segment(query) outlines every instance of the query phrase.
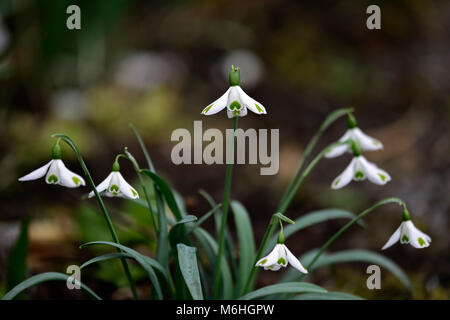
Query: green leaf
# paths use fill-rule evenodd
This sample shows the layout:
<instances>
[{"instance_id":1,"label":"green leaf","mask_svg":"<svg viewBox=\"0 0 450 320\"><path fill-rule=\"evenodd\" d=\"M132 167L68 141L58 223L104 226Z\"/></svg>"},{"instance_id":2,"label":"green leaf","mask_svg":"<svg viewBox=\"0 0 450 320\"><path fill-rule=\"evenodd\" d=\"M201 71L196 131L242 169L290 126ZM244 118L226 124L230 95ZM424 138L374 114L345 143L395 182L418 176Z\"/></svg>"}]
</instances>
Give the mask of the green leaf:
<instances>
[{"instance_id":1,"label":"green leaf","mask_svg":"<svg viewBox=\"0 0 450 320\"><path fill-rule=\"evenodd\" d=\"M359 262L375 264L385 268L394 274L408 290L412 290L411 284L407 276L398 265L388 258L378 253L366 250L357 249L353 250L346 250L328 254L323 253L313 266L307 271L311 272L317 268L332 264L351 262ZM303 255L300 259L303 265L308 265L317 252L319 250L312 250ZM282 281L292 281L299 278L298 274L288 272Z\"/></svg>"},{"instance_id":2,"label":"green leaf","mask_svg":"<svg viewBox=\"0 0 450 320\"><path fill-rule=\"evenodd\" d=\"M175 222L174 226L188 223L197 221L197 217L193 215L186 215L185 217L180 220Z\"/></svg>"},{"instance_id":3,"label":"green leaf","mask_svg":"<svg viewBox=\"0 0 450 320\"><path fill-rule=\"evenodd\" d=\"M27 271L27 256L28 238L28 234L29 216L27 215L24 219L21 225L20 232L18 238L9 255L8 261L6 269L6 290L10 290L18 284L26 279ZM25 294L22 294L17 298L21 299L25 297Z\"/></svg>"},{"instance_id":4,"label":"green leaf","mask_svg":"<svg viewBox=\"0 0 450 320\"><path fill-rule=\"evenodd\" d=\"M214 266L214 263L216 263L218 248L218 244L214 239L207 231L202 228L196 228L194 231L194 235L197 237L199 245L203 248L208 257L209 262ZM232 295L232 289L233 285L231 273L229 266L226 260L224 259L221 264L221 268L223 289L223 299L231 299Z\"/></svg>"},{"instance_id":5,"label":"green leaf","mask_svg":"<svg viewBox=\"0 0 450 320\"><path fill-rule=\"evenodd\" d=\"M282 212L277 212L279 213L276 213L272 216L279 218L281 220L286 222L290 224L294 224L295 222L281 213Z\"/></svg>"},{"instance_id":6,"label":"green leaf","mask_svg":"<svg viewBox=\"0 0 450 320\"><path fill-rule=\"evenodd\" d=\"M341 292L329 292L325 293L307 293L295 296L290 300L366 300L363 298L352 294Z\"/></svg>"},{"instance_id":7,"label":"green leaf","mask_svg":"<svg viewBox=\"0 0 450 320\"><path fill-rule=\"evenodd\" d=\"M253 232L249 216L244 206L240 203L236 201L232 201L230 205L233 212L238 237L239 255L238 273L236 274L235 295L238 296L242 295L246 283L252 269L255 258L255 248Z\"/></svg>"},{"instance_id":8,"label":"green leaf","mask_svg":"<svg viewBox=\"0 0 450 320\"><path fill-rule=\"evenodd\" d=\"M330 220L335 219L345 218L352 219L356 217L356 215L346 210L338 209L325 209L311 212L300 217L296 219L294 224L287 225L284 229L284 235L286 239L293 234L301 230L318 223ZM276 243L277 239L277 235L271 237L268 248L272 248Z\"/></svg>"},{"instance_id":9,"label":"green leaf","mask_svg":"<svg viewBox=\"0 0 450 320\"><path fill-rule=\"evenodd\" d=\"M203 300L203 295L199 272L197 263L196 248L187 246L183 244L177 244L178 258L180 269L182 273L183 277L191 295L194 300Z\"/></svg>"},{"instance_id":10,"label":"green leaf","mask_svg":"<svg viewBox=\"0 0 450 320\"><path fill-rule=\"evenodd\" d=\"M327 290L319 286L310 283L300 282L288 282L284 283L281 283L267 286L253 291L239 298L239 300L249 300L263 297L269 295L283 293L296 293L300 292L321 293L326 293Z\"/></svg>"},{"instance_id":11,"label":"green leaf","mask_svg":"<svg viewBox=\"0 0 450 320\"><path fill-rule=\"evenodd\" d=\"M152 179L155 184L156 184L163 195L166 202L172 212L175 216L177 220L182 220L183 216L173 193L168 184L160 177L156 174L146 169L142 169L141 172L145 174Z\"/></svg>"},{"instance_id":12,"label":"green leaf","mask_svg":"<svg viewBox=\"0 0 450 320\"><path fill-rule=\"evenodd\" d=\"M107 245L115 247L120 249L127 253L135 259L142 267L147 273L151 282L152 282L153 286L156 291L158 298L161 300L163 296L159 282L157 277L152 267L143 256L138 252L130 248L123 245L111 242L105 241L96 241L92 242L86 243L80 246L81 248L94 245Z\"/></svg>"},{"instance_id":13,"label":"green leaf","mask_svg":"<svg viewBox=\"0 0 450 320\"><path fill-rule=\"evenodd\" d=\"M2 300L11 300L23 291L37 284L49 281L66 281L70 277L66 274L55 272L45 272L47 273L42 273L31 277L22 282L16 286L3 296ZM102 300L99 296L88 287L82 283L80 283L82 289L92 297L97 300Z\"/></svg>"}]
</instances>

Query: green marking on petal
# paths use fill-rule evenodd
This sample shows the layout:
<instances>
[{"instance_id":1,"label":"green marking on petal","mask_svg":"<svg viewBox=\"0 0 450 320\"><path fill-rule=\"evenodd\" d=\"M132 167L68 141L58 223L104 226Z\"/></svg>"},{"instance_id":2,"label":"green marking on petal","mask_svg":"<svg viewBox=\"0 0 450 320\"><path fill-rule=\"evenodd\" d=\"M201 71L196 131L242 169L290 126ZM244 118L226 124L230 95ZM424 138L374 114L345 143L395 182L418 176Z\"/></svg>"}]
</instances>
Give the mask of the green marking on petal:
<instances>
[{"instance_id":1,"label":"green marking on petal","mask_svg":"<svg viewBox=\"0 0 450 320\"><path fill-rule=\"evenodd\" d=\"M241 104L237 101L233 101L230 105L230 110L235 110L233 109L240 110L241 108Z\"/></svg>"},{"instance_id":2,"label":"green marking on petal","mask_svg":"<svg viewBox=\"0 0 450 320\"><path fill-rule=\"evenodd\" d=\"M363 172L361 171L357 171L354 175L355 179L363 179L365 176Z\"/></svg>"},{"instance_id":3,"label":"green marking on petal","mask_svg":"<svg viewBox=\"0 0 450 320\"><path fill-rule=\"evenodd\" d=\"M53 174L49 176L47 181L50 183L57 183L58 181L58 177L55 175Z\"/></svg>"},{"instance_id":4,"label":"green marking on petal","mask_svg":"<svg viewBox=\"0 0 450 320\"><path fill-rule=\"evenodd\" d=\"M380 173L378 174L384 183L385 179L386 181L386 176Z\"/></svg>"},{"instance_id":5,"label":"green marking on petal","mask_svg":"<svg viewBox=\"0 0 450 320\"><path fill-rule=\"evenodd\" d=\"M211 108L213 105L212 103L210 106L209 104L209 106L205 108L203 112L206 114Z\"/></svg>"},{"instance_id":6,"label":"green marking on petal","mask_svg":"<svg viewBox=\"0 0 450 320\"><path fill-rule=\"evenodd\" d=\"M264 112L262 108L257 104L255 102L255 107L257 108L258 112L264 113L262 112Z\"/></svg>"},{"instance_id":7,"label":"green marking on petal","mask_svg":"<svg viewBox=\"0 0 450 320\"><path fill-rule=\"evenodd\" d=\"M376 146L378 146L380 143L378 141L372 140L372 144Z\"/></svg>"},{"instance_id":8,"label":"green marking on petal","mask_svg":"<svg viewBox=\"0 0 450 320\"><path fill-rule=\"evenodd\" d=\"M109 189L111 193L112 191L113 195L115 191L117 194L119 190L119 187L116 185L111 185Z\"/></svg>"},{"instance_id":9,"label":"green marking on petal","mask_svg":"<svg viewBox=\"0 0 450 320\"><path fill-rule=\"evenodd\" d=\"M267 261L267 259L263 259L260 263L262 265L264 265Z\"/></svg>"},{"instance_id":10,"label":"green marking on petal","mask_svg":"<svg viewBox=\"0 0 450 320\"><path fill-rule=\"evenodd\" d=\"M240 115L240 111L238 110L234 110L233 113L234 116Z\"/></svg>"},{"instance_id":11,"label":"green marking on petal","mask_svg":"<svg viewBox=\"0 0 450 320\"><path fill-rule=\"evenodd\" d=\"M277 262L278 264L282 265L286 265L286 260L282 257L280 257Z\"/></svg>"},{"instance_id":12,"label":"green marking on petal","mask_svg":"<svg viewBox=\"0 0 450 320\"><path fill-rule=\"evenodd\" d=\"M80 179L74 176L75 177L72 177L73 182L77 185L81 184L80 183Z\"/></svg>"},{"instance_id":13,"label":"green marking on petal","mask_svg":"<svg viewBox=\"0 0 450 320\"><path fill-rule=\"evenodd\" d=\"M137 195L136 191L135 191L131 188L130 189L132 193L134 197L135 196Z\"/></svg>"},{"instance_id":14,"label":"green marking on petal","mask_svg":"<svg viewBox=\"0 0 450 320\"><path fill-rule=\"evenodd\" d=\"M339 183L341 179L340 178L338 179L334 182L334 186L337 186Z\"/></svg>"},{"instance_id":15,"label":"green marking on petal","mask_svg":"<svg viewBox=\"0 0 450 320\"><path fill-rule=\"evenodd\" d=\"M409 240L409 239L406 234L404 234L401 239L402 244L403 243L407 243Z\"/></svg>"},{"instance_id":16,"label":"green marking on petal","mask_svg":"<svg viewBox=\"0 0 450 320\"><path fill-rule=\"evenodd\" d=\"M426 243L423 238L419 237L418 240L419 244L422 246L424 246Z\"/></svg>"}]
</instances>

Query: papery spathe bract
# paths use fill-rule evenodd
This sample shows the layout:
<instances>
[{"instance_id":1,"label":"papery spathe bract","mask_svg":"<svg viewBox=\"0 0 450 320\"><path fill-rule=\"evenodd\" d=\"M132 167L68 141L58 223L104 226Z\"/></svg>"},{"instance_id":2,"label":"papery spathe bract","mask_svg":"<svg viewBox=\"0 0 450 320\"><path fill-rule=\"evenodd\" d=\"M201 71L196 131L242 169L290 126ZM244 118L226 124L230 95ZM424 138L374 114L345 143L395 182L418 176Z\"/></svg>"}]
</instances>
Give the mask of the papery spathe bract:
<instances>
[{"instance_id":1,"label":"papery spathe bract","mask_svg":"<svg viewBox=\"0 0 450 320\"><path fill-rule=\"evenodd\" d=\"M265 270L278 271L281 267L285 267L289 264L298 270L303 273L308 273L306 269L302 265L299 261L284 244L277 243L272 251L265 257L259 260L255 265L259 267L263 267Z\"/></svg>"},{"instance_id":2,"label":"papery spathe bract","mask_svg":"<svg viewBox=\"0 0 450 320\"><path fill-rule=\"evenodd\" d=\"M66 168L66 167L61 159L61 149L58 141L53 148L52 153L53 159L45 165L22 177L17 180L21 181L25 181L36 180L41 178L45 176L45 180L47 184L56 184L70 188L74 188L85 185L85 181L82 177Z\"/></svg>"},{"instance_id":3,"label":"papery spathe bract","mask_svg":"<svg viewBox=\"0 0 450 320\"><path fill-rule=\"evenodd\" d=\"M416 228L411 220L407 220L402 222L401 224L393 234L382 248L384 250L390 247L397 242L400 241L401 244L411 244L415 248L422 249L420 248L425 248L429 246L431 242L431 238L426 234L421 231L417 228Z\"/></svg>"},{"instance_id":4,"label":"papery spathe bract","mask_svg":"<svg viewBox=\"0 0 450 320\"><path fill-rule=\"evenodd\" d=\"M379 168L373 163L367 161L365 157L361 155L355 156L347 167L339 176L335 178L331 185L331 189L339 189L349 184L352 180L357 181L365 180L366 178L373 183L379 185L383 185L390 181L391 179L390 175L384 170Z\"/></svg>"},{"instance_id":5,"label":"papery spathe bract","mask_svg":"<svg viewBox=\"0 0 450 320\"><path fill-rule=\"evenodd\" d=\"M137 192L123 177L119 171L112 171L107 177L107 178L100 183L96 188L99 193L108 197L119 197L133 199L138 199L139 197ZM90 198L95 195L93 191L91 191L88 196Z\"/></svg>"}]
</instances>

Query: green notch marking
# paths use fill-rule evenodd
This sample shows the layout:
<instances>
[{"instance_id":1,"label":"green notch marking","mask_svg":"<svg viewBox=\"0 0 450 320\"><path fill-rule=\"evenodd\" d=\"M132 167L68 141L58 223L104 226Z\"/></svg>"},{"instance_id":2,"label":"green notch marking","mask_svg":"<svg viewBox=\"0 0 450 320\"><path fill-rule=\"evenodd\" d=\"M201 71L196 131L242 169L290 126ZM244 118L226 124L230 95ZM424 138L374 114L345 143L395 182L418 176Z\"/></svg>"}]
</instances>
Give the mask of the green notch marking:
<instances>
[{"instance_id":1,"label":"green notch marking","mask_svg":"<svg viewBox=\"0 0 450 320\"><path fill-rule=\"evenodd\" d=\"M233 109L240 110L241 108L241 106L239 102L237 101L233 101L230 105L230 110L235 110Z\"/></svg>"},{"instance_id":2,"label":"green notch marking","mask_svg":"<svg viewBox=\"0 0 450 320\"><path fill-rule=\"evenodd\" d=\"M286 260L282 257L280 257L277 262L279 265L284 265L282 266L286 265Z\"/></svg>"},{"instance_id":3,"label":"green notch marking","mask_svg":"<svg viewBox=\"0 0 450 320\"><path fill-rule=\"evenodd\" d=\"M80 179L74 176L75 177L72 177L73 182L77 185L81 184L80 183Z\"/></svg>"},{"instance_id":4,"label":"green notch marking","mask_svg":"<svg viewBox=\"0 0 450 320\"><path fill-rule=\"evenodd\" d=\"M402 237L401 242L404 243L410 242L409 241L409 239L406 235L405 233Z\"/></svg>"},{"instance_id":5,"label":"green notch marking","mask_svg":"<svg viewBox=\"0 0 450 320\"><path fill-rule=\"evenodd\" d=\"M418 239L419 245L424 246L426 243L423 238L419 237Z\"/></svg>"},{"instance_id":6,"label":"green notch marking","mask_svg":"<svg viewBox=\"0 0 450 320\"><path fill-rule=\"evenodd\" d=\"M119 191L119 187L116 185L111 185L110 187L110 191L113 192L118 192Z\"/></svg>"},{"instance_id":7,"label":"green notch marking","mask_svg":"<svg viewBox=\"0 0 450 320\"><path fill-rule=\"evenodd\" d=\"M58 177L55 175L53 174L49 176L47 181L50 183L57 183L58 181Z\"/></svg>"},{"instance_id":8,"label":"green notch marking","mask_svg":"<svg viewBox=\"0 0 450 320\"><path fill-rule=\"evenodd\" d=\"M365 176L363 172L361 171L357 171L354 175L355 179L363 179Z\"/></svg>"},{"instance_id":9,"label":"green notch marking","mask_svg":"<svg viewBox=\"0 0 450 320\"><path fill-rule=\"evenodd\" d=\"M206 113L210 110L213 105L212 103L210 106L209 104L209 106L205 108L203 112Z\"/></svg>"},{"instance_id":10,"label":"green notch marking","mask_svg":"<svg viewBox=\"0 0 450 320\"><path fill-rule=\"evenodd\" d=\"M255 102L255 105L258 111L259 112L263 113L264 112L262 108L257 104Z\"/></svg>"},{"instance_id":11,"label":"green notch marking","mask_svg":"<svg viewBox=\"0 0 450 320\"><path fill-rule=\"evenodd\" d=\"M379 175L383 182L386 180L386 176L382 174L379 173L378 175Z\"/></svg>"}]
</instances>

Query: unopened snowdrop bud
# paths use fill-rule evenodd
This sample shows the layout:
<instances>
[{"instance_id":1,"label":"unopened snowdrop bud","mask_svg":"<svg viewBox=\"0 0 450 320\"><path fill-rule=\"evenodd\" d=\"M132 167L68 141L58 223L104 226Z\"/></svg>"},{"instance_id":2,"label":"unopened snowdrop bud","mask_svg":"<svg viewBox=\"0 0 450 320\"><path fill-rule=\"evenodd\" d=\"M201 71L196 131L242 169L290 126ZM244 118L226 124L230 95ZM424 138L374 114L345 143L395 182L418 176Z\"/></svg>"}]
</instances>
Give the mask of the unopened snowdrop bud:
<instances>
[{"instance_id":1,"label":"unopened snowdrop bud","mask_svg":"<svg viewBox=\"0 0 450 320\"><path fill-rule=\"evenodd\" d=\"M402 222L386 243L382 248L382 251L390 247L399 241L402 244L409 244L418 249L425 248L429 246L431 242L431 237L419 230L413 223L410 219L410 215L408 211L405 206L402 215Z\"/></svg>"},{"instance_id":2,"label":"unopened snowdrop bud","mask_svg":"<svg viewBox=\"0 0 450 320\"><path fill-rule=\"evenodd\" d=\"M56 184L70 188L74 188L85 185L84 179L80 176L67 169L61 159L62 155L61 148L59 144L59 138L52 150L52 160L45 165L22 177L17 180L22 181L27 181L36 180L41 178L45 176L45 180L47 184Z\"/></svg>"},{"instance_id":3,"label":"unopened snowdrop bud","mask_svg":"<svg viewBox=\"0 0 450 320\"><path fill-rule=\"evenodd\" d=\"M367 161L365 157L361 155L357 156L355 155L351 162L343 172L339 176L335 178L331 185L331 189L339 189L349 184L352 180L357 181L361 181L367 179L373 183L379 185L383 185L390 181L391 179L390 175L384 170L379 168L373 163ZM359 150L355 149L354 152Z\"/></svg>"},{"instance_id":4,"label":"unopened snowdrop bud","mask_svg":"<svg viewBox=\"0 0 450 320\"><path fill-rule=\"evenodd\" d=\"M202 110L201 114L206 115L212 115L217 113L226 108L227 108L227 115L229 118L246 116L249 110L257 114L265 114L267 113L263 105L246 94L240 86L240 68L232 66L229 76L229 80L230 88L218 99Z\"/></svg>"},{"instance_id":5,"label":"unopened snowdrop bud","mask_svg":"<svg viewBox=\"0 0 450 320\"><path fill-rule=\"evenodd\" d=\"M380 141L373 138L367 135L360 130L357 126L357 122L353 114L348 114L347 125L348 125L348 129L345 133L339 140L339 142L344 142L348 140L356 141L359 145L361 152L368 151L373 151L382 149L383 145ZM332 158L337 157L347 152L351 152L353 151L351 146L347 144L339 145L332 148L325 154L325 158Z\"/></svg>"},{"instance_id":6,"label":"unopened snowdrop bud","mask_svg":"<svg viewBox=\"0 0 450 320\"><path fill-rule=\"evenodd\" d=\"M137 192L123 177L120 172L120 166L118 162L119 154L114 162L112 166L112 171L103 182L96 186L97 192L108 197L119 197L131 199L138 199L139 197ZM92 190L87 197L92 198L95 194Z\"/></svg>"}]
</instances>

